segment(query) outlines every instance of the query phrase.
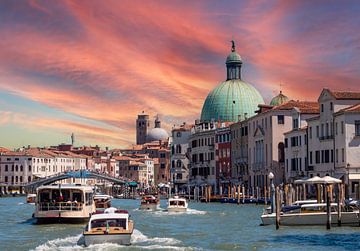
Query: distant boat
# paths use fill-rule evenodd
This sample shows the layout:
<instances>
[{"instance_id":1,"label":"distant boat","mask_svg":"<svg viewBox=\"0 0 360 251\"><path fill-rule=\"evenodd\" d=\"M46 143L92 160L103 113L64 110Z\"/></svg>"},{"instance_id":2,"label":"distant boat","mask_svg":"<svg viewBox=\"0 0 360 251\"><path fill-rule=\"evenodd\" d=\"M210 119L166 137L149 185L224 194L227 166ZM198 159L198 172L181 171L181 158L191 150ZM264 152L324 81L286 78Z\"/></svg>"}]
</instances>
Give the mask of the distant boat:
<instances>
[{"instance_id":1,"label":"distant boat","mask_svg":"<svg viewBox=\"0 0 360 251\"><path fill-rule=\"evenodd\" d=\"M169 198L168 201L168 205L167 210L170 212L183 212L187 211L188 205L187 200L185 198L181 198L178 196L174 196L173 198Z\"/></svg>"},{"instance_id":2,"label":"distant boat","mask_svg":"<svg viewBox=\"0 0 360 251\"><path fill-rule=\"evenodd\" d=\"M95 212L95 204L93 198L93 187L79 184L54 184L52 185L40 186L37 190L34 217L37 223L60 223L64 222L73 223L83 222L87 221L92 213Z\"/></svg>"},{"instance_id":3,"label":"distant boat","mask_svg":"<svg viewBox=\"0 0 360 251\"><path fill-rule=\"evenodd\" d=\"M134 229L134 225L133 221L129 219L128 211L124 210L119 210L116 208L112 207L108 208L103 212L93 214L84 230L82 235L78 241L78 245L82 245L87 246L96 244L109 243L114 243L120 245L131 245L131 236Z\"/></svg>"},{"instance_id":4,"label":"distant boat","mask_svg":"<svg viewBox=\"0 0 360 251\"><path fill-rule=\"evenodd\" d=\"M156 196L152 195L144 195L141 200L140 209L147 210L158 210L160 207L160 201Z\"/></svg>"}]
</instances>

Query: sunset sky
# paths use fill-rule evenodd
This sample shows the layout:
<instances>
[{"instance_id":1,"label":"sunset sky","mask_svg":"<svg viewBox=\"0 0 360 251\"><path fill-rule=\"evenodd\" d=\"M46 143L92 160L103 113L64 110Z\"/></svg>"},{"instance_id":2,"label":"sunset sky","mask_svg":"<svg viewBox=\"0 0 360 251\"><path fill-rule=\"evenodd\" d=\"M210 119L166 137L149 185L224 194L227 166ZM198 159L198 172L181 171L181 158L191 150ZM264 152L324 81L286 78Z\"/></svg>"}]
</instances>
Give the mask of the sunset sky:
<instances>
[{"instance_id":1,"label":"sunset sky","mask_svg":"<svg viewBox=\"0 0 360 251\"><path fill-rule=\"evenodd\" d=\"M169 132L173 124L190 123L199 117L204 100L209 91L225 79L225 60L230 51L231 39L236 40L236 48L243 60L243 80L254 85L268 102L279 92L281 83L284 94L295 100L316 100L322 88L326 87L336 90L360 90L360 1L147 1L125 0L88 1L26 1L0 0L0 146L13 148L25 145L46 146L70 142L70 133L75 133L76 145L96 145L118 147L128 146L135 142L135 121L137 114L145 110L152 118L158 113L165 127Z\"/></svg>"}]
</instances>

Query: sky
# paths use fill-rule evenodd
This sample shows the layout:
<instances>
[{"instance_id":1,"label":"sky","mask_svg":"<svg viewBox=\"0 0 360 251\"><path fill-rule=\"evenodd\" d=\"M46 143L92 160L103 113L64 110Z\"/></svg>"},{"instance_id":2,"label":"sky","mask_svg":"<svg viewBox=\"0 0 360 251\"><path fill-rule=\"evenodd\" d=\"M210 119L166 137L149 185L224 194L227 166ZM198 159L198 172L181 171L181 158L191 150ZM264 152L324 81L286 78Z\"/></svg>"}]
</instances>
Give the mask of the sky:
<instances>
[{"instance_id":1,"label":"sky","mask_svg":"<svg viewBox=\"0 0 360 251\"><path fill-rule=\"evenodd\" d=\"M70 143L70 134L75 133L75 145L96 145L114 147L125 147L135 143L135 122L137 115L144 111L152 118L159 114L163 125L169 132L174 124L191 123L199 117L203 103L208 93L226 78L225 60L231 49L231 39L235 40L237 51L243 59L242 76L243 80L254 85L268 102L282 89L283 93L293 100L317 100L322 88L337 90L360 90L360 5L359 1L194 1L140 1L136 0L74 1L0 0L0 146L15 148L28 145L45 146Z\"/></svg>"}]
</instances>

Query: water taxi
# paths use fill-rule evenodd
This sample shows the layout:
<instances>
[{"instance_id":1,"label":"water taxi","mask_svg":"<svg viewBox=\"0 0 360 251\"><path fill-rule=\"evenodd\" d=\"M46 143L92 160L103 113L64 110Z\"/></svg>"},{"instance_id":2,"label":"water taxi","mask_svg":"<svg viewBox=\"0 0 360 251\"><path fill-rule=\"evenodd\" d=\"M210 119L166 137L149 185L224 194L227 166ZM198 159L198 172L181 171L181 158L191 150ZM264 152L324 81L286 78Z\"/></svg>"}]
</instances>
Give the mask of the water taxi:
<instances>
[{"instance_id":1,"label":"water taxi","mask_svg":"<svg viewBox=\"0 0 360 251\"><path fill-rule=\"evenodd\" d=\"M183 212L187 211L188 205L188 204L185 198L181 198L177 196L172 197L174 198L169 198L168 201L168 205L167 210L170 212Z\"/></svg>"},{"instance_id":2,"label":"water taxi","mask_svg":"<svg viewBox=\"0 0 360 251\"><path fill-rule=\"evenodd\" d=\"M134 225L133 221L129 219L128 211L124 210L119 210L116 208L113 207L105 209L103 212L98 212L92 215L84 231L77 244L87 246L96 244L109 243L113 243L121 245L131 245L131 236L134 229Z\"/></svg>"},{"instance_id":3,"label":"water taxi","mask_svg":"<svg viewBox=\"0 0 360 251\"><path fill-rule=\"evenodd\" d=\"M110 208L111 206L111 202L112 196L104 194L95 194L94 196L94 200L96 209L103 209Z\"/></svg>"},{"instance_id":4,"label":"water taxi","mask_svg":"<svg viewBox=\"0 0 360 251\"><path fill-rule=\"evenodd\" d=\"M140 209L145 210L158 210L160 207L160 201L156 196L152 195L146 195L141 199Z\"/></svg>"},{"instance_id":5,"label":"water taxi","mask_svg":"<svg viewBox=\"0 0 360 251\"><path fill-rule=\"evenodd\" d=\"M288 206L282 208L280 215L280 224L283 225L293 226L294 225L326 225L327 221L326 203L315 203L311 204L305 203L306 204ZM347 225L352 225L359 224L359 210L352 211L341 211L341 223ZM276 213L263 212L265 213L261 216L262 224L265 225L272 225L276 223ZM333 224L337 224L338 218L337 203L331 203L330 207L331 213L331 221Z\"/></svg>"},{"instance_id":6,"label":"water taxi","mask_svg":"<svg viewBox=\"0 0 360 251\"><path fill-rule=\"evenodd\" d=\"M36 194L27 194L26 201L26 203L33 204L35 204L36 200Z\"/></svg>"},{"instance_id":7,"label":"water taxi","mask_svg":"<svg viewBox=\"0 0 360 251\"><path fill-rule=\"evenodd\" d=\"M93 187L79 184L54 184L52 185L48 185L42 186L37 189L34 217L37 223L54 223L65 222L74 223L87 221L92 213L95 212L95 204L93 198Z\"/></svg>"}]
</instances>

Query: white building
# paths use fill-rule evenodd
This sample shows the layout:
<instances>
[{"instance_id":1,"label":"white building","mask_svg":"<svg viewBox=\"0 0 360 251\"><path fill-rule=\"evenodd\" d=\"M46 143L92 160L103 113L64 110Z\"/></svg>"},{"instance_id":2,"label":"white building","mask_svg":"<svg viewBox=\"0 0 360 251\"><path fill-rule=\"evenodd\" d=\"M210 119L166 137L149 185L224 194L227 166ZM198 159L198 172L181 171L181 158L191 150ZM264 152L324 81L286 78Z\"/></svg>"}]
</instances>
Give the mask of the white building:
<instances>
[{"instance_id":1,"label":"white building","mask_svg":"<svg viewBox=\"0 0 360 251\"><path fill-rule=\"evenodd\" d=\"M248 160L250 172L249 186L253 188L261 188L260 194L262 194L264 188L269 186L268 176L269 172L273 172L275 175L274 182L278 184L283 183L285 179L285 146L284 133L290 131L293 127L293 116L294 108L297 108L301 112L298 114L305 114L310 115L318 113L318 105L316 102L298 101L291 100L280 105L272 107L270 106L260 106L260 110L257 115L252 117L247 120L248 126ZM298 120L299 125L304 124L304 120L308 117L300 116L299 115Z\"/></svg>"},{"instance_id":2,"label":"white building","mask_svg":"<svg viewBox=\"0 0 360 251\"><path fill-rule=\"evenodd\" d=\"M182 126L176 127L172 129L171 157L171 165L170 174L171 182L174 188L176 193L178 192L180 187L188 183L189 179L189 161L187 153L189 146L189 140L191 133L191 128L193 127L184 123Z\"/></svg>"},{"instance_id":3,"label":"white building","mask_svg":"<svg viewBox=\"0 0 360 251\"><path fill-rule=\"evenodd\" d=\"M191 129L191 135L189 139L190 170L189 179L189 184L195 187L198 187L202 185L211 185L213 188L212 192L213 190L216 194L216 174L215 169L216 165L215 158L215 132L217 125L217 123L213 121L211 122L202 122L196 121L194 128Z\"/></svg>"},{"instance_id":4,"label":"white building","mask_svg":"<svg viewBox=\"0 0 360 251\"><path fill-rule=\"evenodd\" d=\"M318 106L313 108L310 111L302 109L294 108L292 112L292 130L284 134L285 136L285 182L290 183L297 179L308 177L309 166L308 165L308 136L307 131L308 129L306 120L312 118L317 117L319 113Z\"/></svg>"}]
</instances>

